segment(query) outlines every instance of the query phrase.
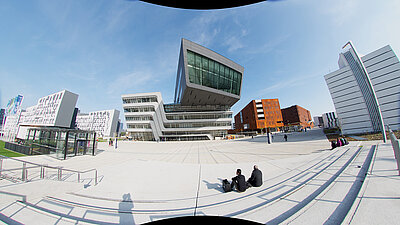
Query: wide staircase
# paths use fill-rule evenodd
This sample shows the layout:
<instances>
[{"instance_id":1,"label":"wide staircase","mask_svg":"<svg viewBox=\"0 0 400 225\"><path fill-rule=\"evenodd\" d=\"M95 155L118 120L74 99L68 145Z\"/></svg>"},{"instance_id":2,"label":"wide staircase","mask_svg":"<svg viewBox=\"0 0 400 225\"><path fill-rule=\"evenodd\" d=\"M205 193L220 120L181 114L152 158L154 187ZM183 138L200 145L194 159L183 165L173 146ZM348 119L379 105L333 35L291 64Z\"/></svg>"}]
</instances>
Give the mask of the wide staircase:
<instances>
[{"instance_id":1,"label":"wide staircase","mask_svg":"<svg viewBox=\"0 0 400 225\"><path fill-rule=\"evenodd\" d=\"M373 144L361 146L359 142L353 142L348 145L319 153L313 157L264 180L263 186L256 188L250 188L243 193L232 192L226 193L217 190L214 194L202 194L200 178L198 188L193 197L186 198L144 199L135 199L129 194L118 193L118 184L115 184L115 193L100 192L92 191L95 187L97 176L78 177L78 173L65 170L60 178L58 170L53 174L43 175L40 170L32 171L24 181L23 171L13 176L22 178L13 180L11 170L0 182L0 220L7 224L130 224L134 223L139 224L172 217L209 215L239 218L266 224L331 224L350 223L356 212L360 197L363 193L363 184L368 174L372 172L371 168L377 153L382 146ZM391 148L384 144L383 148ZM42 179L45 175L49 179ZM30 177L29 183L25 181ZM35 190L34 194L29 190Z\"/></svg>"}]
</instances>

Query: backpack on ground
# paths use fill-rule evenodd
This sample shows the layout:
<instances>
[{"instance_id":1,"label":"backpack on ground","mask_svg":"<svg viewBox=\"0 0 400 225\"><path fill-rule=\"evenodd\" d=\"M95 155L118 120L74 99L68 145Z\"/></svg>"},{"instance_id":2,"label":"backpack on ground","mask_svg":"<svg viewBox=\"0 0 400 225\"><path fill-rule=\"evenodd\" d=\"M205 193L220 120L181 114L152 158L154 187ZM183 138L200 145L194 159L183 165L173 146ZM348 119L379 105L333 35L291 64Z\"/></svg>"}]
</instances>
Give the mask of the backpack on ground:
<instances>
[{"instance_id":1,"label":"backpack on ground","mask_svg":"<svg viewBox=\"0 0 400 225\"><path fill-rule=\"evenodd\" d=\"M229 192L232 191L231 185L227 179L224 179L222 182L222 187L225 192Z\"/></svg>"}]
</instances>

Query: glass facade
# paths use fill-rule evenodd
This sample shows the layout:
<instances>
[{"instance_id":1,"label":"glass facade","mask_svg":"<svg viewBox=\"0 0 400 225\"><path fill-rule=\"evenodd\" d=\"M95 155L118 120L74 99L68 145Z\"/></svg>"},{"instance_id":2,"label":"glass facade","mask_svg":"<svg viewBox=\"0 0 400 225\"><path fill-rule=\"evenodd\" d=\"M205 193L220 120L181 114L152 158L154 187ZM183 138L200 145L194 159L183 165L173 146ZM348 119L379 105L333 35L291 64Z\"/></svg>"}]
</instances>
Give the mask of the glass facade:
<instances>
[{"instance_id":1,"label":"glass facade","mask_svg":"<svg viewBox=\"0 0 400 225\"><path fill-rule=\"evenodd\" d=\"M213 60L189 50L187 50L187 61L188 65L189 81L193 83L224 91L236 95L240 95L240 90L242 77L241 73Z\"/></svg>"},{"instance_id":2,"label":"glass facade","mask_svg":"<svg viewBox=\"0 0 400 225\"><path fill-rule=\"evenodd\" d=\"M65 159L72 156L90 154L95 155L97 151L97 146L96 135L94 131L88 131L67 129L51 128L30 128L28 132L28 137L24 144L32 148L32 154L37 155L46 154L53 157L60 159Z\"/></svg>"}]
</instances>

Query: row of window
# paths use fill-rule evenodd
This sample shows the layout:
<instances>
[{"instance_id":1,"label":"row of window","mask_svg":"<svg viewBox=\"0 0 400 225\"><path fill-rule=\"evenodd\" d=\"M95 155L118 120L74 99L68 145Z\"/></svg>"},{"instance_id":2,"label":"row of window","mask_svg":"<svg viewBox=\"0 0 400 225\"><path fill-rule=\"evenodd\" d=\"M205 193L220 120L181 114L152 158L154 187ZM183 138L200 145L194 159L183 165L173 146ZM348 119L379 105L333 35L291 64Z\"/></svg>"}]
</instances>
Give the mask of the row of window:
<instances>
[{"instance_id":1,"label":"row of window","mask_svg":"<svg viewBox=\"0 0 400 225\"><path fill-rule=\"evenodd\" d=\"M240 94L240 88L241 84L242 74L226 66L208 58L188 50L187 53L188 64L189 74L189 82L205 86L224 91L230 93L238 95Z\"/></svg>"},{"instance_id":2,"label":"row of window","mask_svg":"<svg viewBox=\"0 0 400 225\"><path fill-rule=\"evenodd\" d=\"M155 110L154 106L144 106L142 107L134 107L124 108L124 112L154 112Z\"/></svg>"},{"instance_id":3,"label":"row of window","mask_svg":"<svg viewBox=\"0 0 400 225\"><path fill-rule=\"evenodd\" d=\"M127 128L138 129L149 129L151 128L150 124L127 124Z\"/></svg>"},{"instance_id":4,"label":"row of window","mask_svg":"<svg viewBox=\"0 0 400 225\"><path fill-rule=\"evenodd\" d=\"M213 119L228 118L232 118L232 114L203 114L199 115L168 115L166 116L168 120L188 120L205 119Z\"/></svg>"},{"instance_id":5,"label":"row of window","mask_svg":"<svg viewBox=\"0 0 400 225\"><path fill-rule=\"evenodd\" d=\"M174 131L162 132L164 136L165 135L185 135L202 134L210 134L215 137L218 136L223 136L227 134L227 131L225 130L218 130L214 131Z\"/></svg>"},{"instance_id":6,"label":"row of window","mask_svg":"<svg viewBox=\"0 0 400 225\"><path fill-rule=\"evenodd\" d=\"M143 103L154 102L158 102L156 96L151 96L153 97L142 97L126 99L123 99L123 104L136 103Z\"/></svg>"},{"instance_id":7,"label":"row of window","mask_svg":"<svg viewBox=\"0 0 400 225\"><path fill-rule=\"evenodd\" d=\"M128 116L126 117L126 121L151 121L153 120L152 116L146 115L142 116Z\"/></svg>"},{"instance_id":8,"label":"row of window","mask_svg":"<svg viewBox=\"0 0 400 225\"><path fill-rule=\"evenodd\" d=\"M166 128L192 128L209 127L228 126L231 126L231 122L206 122L204 123L174 123L164 124Z\"/></svg>"}]
</instances>

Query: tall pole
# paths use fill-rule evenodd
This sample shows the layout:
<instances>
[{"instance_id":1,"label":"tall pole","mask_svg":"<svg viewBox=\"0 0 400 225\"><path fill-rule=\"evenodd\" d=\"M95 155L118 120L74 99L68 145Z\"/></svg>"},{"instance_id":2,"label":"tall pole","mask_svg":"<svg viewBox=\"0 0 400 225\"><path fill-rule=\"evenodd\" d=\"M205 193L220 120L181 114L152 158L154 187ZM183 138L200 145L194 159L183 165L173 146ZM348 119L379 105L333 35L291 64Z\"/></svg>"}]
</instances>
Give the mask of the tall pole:
<instances>
[{"instance_id":1,"label":"tall pole","mask_svg":"<svg viewBox=\"0 0 400 225\"><path fill-rule=\"evenodd\" d=\"M374 90L373 86L367 71L364 65L355 48L352 43L352 41L348 41L342 48L343 50L348 44L352 48L361 67L366 77L367 84L368 84L372 91L373 99L375 102L377 106L378 114L380 122L382 134L383 141L385 144L387 140L386 137L386 133L384 125L384 123L380 107L379 103L377 99L376 94Z\"/></svg>"}]
</instances>

